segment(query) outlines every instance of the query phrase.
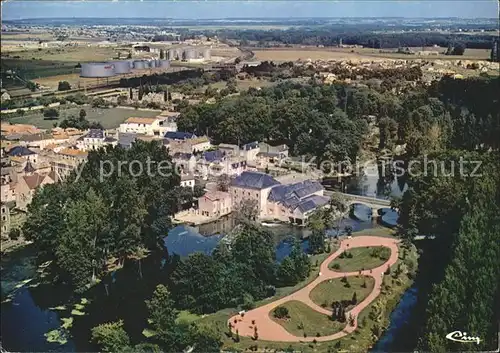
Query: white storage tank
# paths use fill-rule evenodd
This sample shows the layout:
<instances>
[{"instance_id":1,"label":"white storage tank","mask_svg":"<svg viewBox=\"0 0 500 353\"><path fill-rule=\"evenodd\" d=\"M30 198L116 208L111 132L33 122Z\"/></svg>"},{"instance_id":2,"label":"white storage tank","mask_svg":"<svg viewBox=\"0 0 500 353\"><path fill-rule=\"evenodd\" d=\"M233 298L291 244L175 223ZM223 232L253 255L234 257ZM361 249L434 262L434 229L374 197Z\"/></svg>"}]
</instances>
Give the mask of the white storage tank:
<instances>
[{"instance_id":1,"label":"white storage tank","mask_svg":"<svg viewBox=\"0 0 500 353\"><path fill-rule=\"evenodd\" d=\"M80 76L83 77L95 78L106 77L111 77L115 75L114 65L111 63L107 63L101 62L99 63L85 63L81 64L81 72Z\"/></svg>"},{"instance_id":2,"label":"white storage tank","mask_svg":"<svg viewBox=\"0 0 500 353\"><path fill-rule=\"evenodd\" d=\"M185 58L186 60L195 59L197 58L197 52L195 48L187 48L185 51Z\"/></svg>"},{"instance_id":3,"label":"white storage tank","mask_svg":"<svg viewBox=\"0 0 500 353\"><path fill-rule=\"evenodd\" d=\"M142 61L134 61L134 69L143 70L141 69L146 69L147 65L147 62L140 60Z\"/></svg>"},{"instance_id":4,"label":"white storage tank","mask_svg":"<svg viewBox=\"0 0 500 353\"><path fill-rule=\"evenodd\" d=\"M168 60L160 60L158 67L162 68L163 69L169 68L170 66L170 61Z\"/></svg>"},{"instance_id":5,"label":"white storage tank","mask_svg":"<svg viewBox=\"0 0 500 353\"><path fill-rule=\"evenodd\" d=\"M205 48L203 51L203 57L205 61L210 61L211 59L211 49L209 48Z\"/></svg>"},{"instance_id":6,"label":"white storage tank","mask_svg":"<svg viewBox=\"0 0 500 353\"><path fill-rule=\"evenodd\" d=\"M177 60L177 50L175 49L171 49L168 51L169 55L169 60Z\"/></svg>"},{"instance_id":7,"label":"white storage tank","mask_svg":"<svg viewBox=\"0 0 500 353\"><path fill-rule=\"evenodd\" d=\"M118 61L110 63L114 65L114 68L115 74L125 74L130 73L130 63L127 61Z\"/></svg>"}]
</instances>

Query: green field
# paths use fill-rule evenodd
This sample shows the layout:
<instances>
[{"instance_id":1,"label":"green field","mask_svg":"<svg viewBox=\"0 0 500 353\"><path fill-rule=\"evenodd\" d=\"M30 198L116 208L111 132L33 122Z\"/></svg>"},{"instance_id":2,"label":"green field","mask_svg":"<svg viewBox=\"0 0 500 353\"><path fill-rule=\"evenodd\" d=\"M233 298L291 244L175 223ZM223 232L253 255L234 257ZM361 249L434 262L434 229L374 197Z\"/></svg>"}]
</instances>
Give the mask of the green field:
<instances>
[{"instance_id":1,"label":"green field","mask_svg":"<svg viewBox=\"0 0 500 353\"><path fill-rule=\"evenodd\" d=\"M335 259L329 264L329 268L335 271L347 272L351 272L372 269L378 267L383 264L389 259L390 253L390 249L385 247L378 246L376 247L361 247L350 249L346 252L345 252ZM352 258L347 257L347 253L352 254ZM343 258L339 257L343 255Z\"/></svg>"},{"instance_id":2,"label":"green field","mask_svg":"<svg viewBox=\"0 0 500 353\"><path fill-rule=\"evenodd\" d=\"M304 334L308 337L327 336L339 332L345 327L345 323L341 323L336 321L331 320L329 316L318 312L301 302L297 301L289 301L282 305L289 310L289 319L278 319L274 317L272 312L269 313L270 317L276 322L283 326L287 331L298 337L305 337Z\"/></svg>"},{"instance_id":3,"label":"green field","mask_svg":"<svg viewBox=\"0 0 500 353\"><path fill-rule=\"evenodd\" d=\"M11 118L8 121L13 124L31 124L43 129L49 129L53 127L54 123L60 123L62 120L71 116L78 116L81 108L85 109L87 114L86 119L92 122L93 121L100 122L105 129L117 128L123 121L130 117L154 117L159 115L160 111L144 111L131 109L117 108L109 108L105 109L99 108L92 108L89 106L66 109L61 109L59 118L56 120L48 120L44 119L43 115L39 110L35 113L25 115L21 117Z\"/></svg>"},{"instance_id":4,"label":"green field","mask_svg":"<svg viewBox=\"0 0 500 353\"><path fill-rule=\"evenodd\" d=\"M369 295L374 286L374 279L368 276L356 277L352 276L347 278L350 287L346 287L346 284L342 282L340 278L333 279L324 281L319 284L311 291L310 296L311 300L318 305L328 308L330 308L333 301L351 300L355 291L356 293L357 302L359 303ZM362 284L367 284L365 289ZM352 306L347 307L351 308Z\"/></svg>"}]
</instances>

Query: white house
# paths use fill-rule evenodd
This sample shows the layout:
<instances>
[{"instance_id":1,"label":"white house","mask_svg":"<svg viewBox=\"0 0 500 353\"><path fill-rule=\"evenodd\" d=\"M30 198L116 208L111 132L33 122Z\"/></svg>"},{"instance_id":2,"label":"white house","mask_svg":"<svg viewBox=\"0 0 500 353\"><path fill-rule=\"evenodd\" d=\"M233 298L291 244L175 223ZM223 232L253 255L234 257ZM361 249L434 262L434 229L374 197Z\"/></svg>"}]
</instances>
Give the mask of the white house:
<instances>
[{"instance_id":1,"label":"white house","mask_svg":"<svg viewBox=\"0 0 500 353\"><path fill-rule=\"evenodd\" d=\"M106 136L105 130L97 129L90 129L88 133L77 140L77 148L83 151L96 150L107 145L117 145L117 140L110 136Z\"/></svg>"},{"instance_id":2,"label":"white house","mask_svg":"<svg viewBox=\"0 0 500 353\"><path fill-rule=\"evenodd\" d=\"M181 179L180 186L183 187L189 187L192 189L194 189L195 184L195 180L194 175L190 174L183 174L182 176L181 174Z\"/></svg>"},{"instance_id":3,"label":"white house","mask_svg":"<svg viewBox=\"0 0 500 353\"><path fill-rule=\"evenodd\" d=\"M169 117L163 116L157 116L159 117L152 118L130 117L125 122L121 124L119 129L120 133L128 133L143 134L149 136L164 136L168 132L177 131L177 125L175 121Z\"/></svg>"}]
</instances>

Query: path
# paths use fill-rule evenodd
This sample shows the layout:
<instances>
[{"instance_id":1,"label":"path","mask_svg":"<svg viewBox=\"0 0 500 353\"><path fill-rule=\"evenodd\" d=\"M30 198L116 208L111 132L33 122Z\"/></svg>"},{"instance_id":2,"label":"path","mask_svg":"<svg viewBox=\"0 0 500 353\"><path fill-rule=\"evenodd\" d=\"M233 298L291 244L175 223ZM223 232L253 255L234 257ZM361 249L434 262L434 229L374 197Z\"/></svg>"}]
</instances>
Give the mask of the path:
<instances>
[{"instance_id":1,"label":"path","mask_svg":"<svg viewBox=\"0 0 500 353\"><path fill-rule=\"evenodd\" d=\"M346 239L341 242L340 248L328 257L320 266L320 275L313 281L303 288L287 296L252 310L245 313L243 318L239 315L233 316L229 321L233 326L233 333L237 330L240 336L253 337L254 333L252 322L254 319L258 330L259 340L286 342L310 342L314 340L320 342L334 340L345 336L352 332L356 329L358 324L357 320L360 312L370 304L380 293L383 274L386 270L388 265L393 266L398 259L398 240L390 238L386 238L373 236L358 236L351 239ZM294 335L289 332L282 326L271 319L269 315L272 310L278 306L292 300L297 300L304 303L316 311L330 316L332 311L315 304L310 298L310 292L320 283L329 279L353 276L359 275L359 271L353 272L339 272L333 271L328 268L328 264L337 257L345 250L358 247L372 247L375 246L384 246L391 249L391 254L389 259L382 265L371 270L366 270L361 272L362 275L374 277L374 287L371 293L362 301L347 313L347 317L351 313L355 319L354 326L347 324L345 328L341 331L331 335L318 337L299 337ZM236 318L238 322L234 324Z\"/></svg>"}]
</instances>

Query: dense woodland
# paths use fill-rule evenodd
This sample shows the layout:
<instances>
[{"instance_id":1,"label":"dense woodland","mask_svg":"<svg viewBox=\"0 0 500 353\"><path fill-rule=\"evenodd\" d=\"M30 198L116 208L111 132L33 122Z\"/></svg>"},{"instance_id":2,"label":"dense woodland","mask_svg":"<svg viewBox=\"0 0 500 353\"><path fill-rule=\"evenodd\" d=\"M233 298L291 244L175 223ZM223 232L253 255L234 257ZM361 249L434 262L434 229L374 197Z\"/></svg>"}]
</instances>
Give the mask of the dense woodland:
<instances>
[{"instance_id":1,"label":"dense woodland","mask_svg":"<svg viewBox=\"0 0 500 353\"><path fill-rule=\"evenodd\" d=\"M428 245L421 259L420 274L423 278L420 282L414 329L419 332L418 348L425 351L440 352L461 350L460 344L445 339L446 334L458 329L481 337L482 341L479 345L469 345L468 350L488 350L497 347L497 332L499 316L498 300L500 292L500 217L500 159L499 155L500 139L498 101L499 80L454 80L444 79L429 89L430 95L439 99L430 106L430 110L407 122L411 126L407 149L410 158L422 161L421 165L408 180L409 188L399 203L400 215L399 223L401 237L409 242L416 235L422 234L435 237ZM427 174L418 175L423 169L424 159L438 161L437 165L428 164ZM446 119L435 120L431 113L444 108ZM414 97L414 104L419 104L425 97ZM463 165L463 173L460 172L460 160L470 162ZM414 330L409 336L415 337Z\"/></svg>"},{"instance_id":2,"label":"dense woodland","mask_svg":"<svg viewBox=\"0 0 500 353\"><path fill-rule=\"evenodd\" d=\"M257 42L256 46L263 47L267 46L272 47L277 43L281 43L285 45L310 45L337 46L342 38L342 44L347 45L358 45L371 48L387 48L431 46L436 45L442 47L454 46L459 43L463 44L466 48L491 49L494 37L490 35L478 34L473 35L469 34L433 33L425 32L389 33L380 33L346 27L333 29L330 27L326 26L306 29L302 28L292 28L284 30L260 30L256 29L243 31L239 30L224 29L217 32L218 36L223 38L240 40L243 47L251 43L248 42Z\"/></svg>"}]
</instances>

